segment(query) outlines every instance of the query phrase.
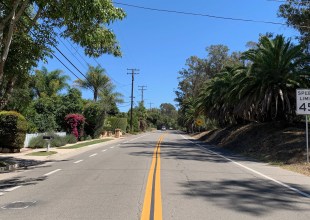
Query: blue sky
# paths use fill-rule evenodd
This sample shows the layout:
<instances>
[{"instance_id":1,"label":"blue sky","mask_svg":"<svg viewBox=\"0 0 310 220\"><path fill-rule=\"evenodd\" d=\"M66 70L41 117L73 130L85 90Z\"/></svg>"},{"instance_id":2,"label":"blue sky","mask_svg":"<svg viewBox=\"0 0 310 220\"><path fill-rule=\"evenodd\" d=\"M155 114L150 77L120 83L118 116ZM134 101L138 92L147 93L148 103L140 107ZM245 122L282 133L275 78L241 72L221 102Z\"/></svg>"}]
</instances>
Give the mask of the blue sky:
<instances>
[{"instance_id":1,"label":"blue sky","mask_svg":"<svg viewBox=\"0 0 310 220\"><path fill-rule=\"evenodd\" d=\"M178 71L185 67L185 60L193 55L203 58L207 56L205 48L211 45L222 44L226 45L230 48L230 52L246 50L245 44L249 41L257 41L260 33L271 32L293 38L299 33L286 26L268 24L217 19L199 16L193 16L145 10L126 6L114 5L124 9L128 16L122 21L112 24L111 28L115 32L123 53L123 58L116 58L110 55L104 55L97 59L89 58L83 55L83 49L64 40L59 43L59 49L78 67L81 72L86 73L87 67L85 60L90 64L95 66L99 64L105 68L116 87L116 91L123 94L125 103L119 105L120 111L128 111L130 107L131 75L127 74L127 68L136 68L140 70L138 75L135 75L134 94L136 106L141 99L141 92L137 86L148 86L144 92L145 107L159 107L161 103L167 103L176 104L174 91L178 85ZM131 0L117 0L116 2L152 8L180 11L226 17L269 21L285 23L284 19L277 17L277 13L280 2L264 0L193 0L189 1L181 0L151 0L147 1ZM76 79L57 59L49 59L47 64L43 64L50 70L61 69L70 76L72 82ZM82 89L83 98L92 98L92 92ZM75 74L82 78L84 77L67 62L62 59ZM54 53L59 57L59 53Z\"/></svg>"}]
</instances>

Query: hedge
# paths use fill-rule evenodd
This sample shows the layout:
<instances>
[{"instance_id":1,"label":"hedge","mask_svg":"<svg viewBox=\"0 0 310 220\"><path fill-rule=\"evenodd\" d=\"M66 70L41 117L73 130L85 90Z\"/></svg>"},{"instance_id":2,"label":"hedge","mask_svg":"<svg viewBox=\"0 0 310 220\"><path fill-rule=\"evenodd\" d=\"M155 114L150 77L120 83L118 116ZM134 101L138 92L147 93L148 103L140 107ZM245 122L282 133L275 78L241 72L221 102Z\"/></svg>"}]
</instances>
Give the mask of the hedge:
<instances>
[{"instance_id":1,"label":"hedge","mask_svg":"<svg viewBox=\"0 0 310 220\"><path fill-rule=\"evenodd\" d=\"M27 122L25 118L20 113L13 111L1 111L0 114L0 143L1 151L5 151L2 149L8 149L10 153L11 152L19 152L19 149L23 147L27 129Z\"/></svg>"},{"instance_id":2,"label":"hedge","mask_svg":"<svg viewBox=\"0 0 310 220\"><path fill-rule=\"evenodd\" d=\"M127 122L127 118L120 118L112 117L108 119L110 123L109 124L111 125L111 129L114 133L115 129L120 129L123 131L121 132L126 132Z\"/></svg>"}]
</instances>

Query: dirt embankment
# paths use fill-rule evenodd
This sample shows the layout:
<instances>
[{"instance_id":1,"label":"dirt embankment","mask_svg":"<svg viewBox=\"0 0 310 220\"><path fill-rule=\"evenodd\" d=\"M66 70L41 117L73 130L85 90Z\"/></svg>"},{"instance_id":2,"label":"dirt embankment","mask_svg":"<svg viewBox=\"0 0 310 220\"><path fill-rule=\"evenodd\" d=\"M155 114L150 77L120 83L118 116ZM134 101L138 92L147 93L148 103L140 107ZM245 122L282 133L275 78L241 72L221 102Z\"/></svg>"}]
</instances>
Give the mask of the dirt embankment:
<instances>
[{"instance_id":1,"label":"dirt embankment","mask_svg":"<svg viewBox=\"0 0 310 220\"><path fill-rule=\"evenodd\" d=\"M223 129L219 129L202 133L195 136L201 140L217 146L226 148L263 161L280 165L284 167L310 176L310 165L305 163L306 159L306 151L305 128L304 123L296 124L291 124L280 122L274 122L270 123L252 123L245 125L231 126Z\"/></svg>"}]
</instances>

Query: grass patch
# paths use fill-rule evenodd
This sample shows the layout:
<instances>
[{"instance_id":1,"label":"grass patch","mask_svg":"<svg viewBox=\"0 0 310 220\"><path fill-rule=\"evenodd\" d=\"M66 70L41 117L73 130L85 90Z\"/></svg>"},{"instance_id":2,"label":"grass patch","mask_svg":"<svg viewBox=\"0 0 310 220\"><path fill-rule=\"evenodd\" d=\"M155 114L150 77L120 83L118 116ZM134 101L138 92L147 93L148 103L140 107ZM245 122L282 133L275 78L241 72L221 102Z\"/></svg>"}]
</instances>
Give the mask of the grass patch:
<instances>
[{"instance_id":1,"label":"grass patch","mask_svg":"<svg viewBox=\"0 0 310 220\"><path fill-rule=\"evenodd\" d=\"M112 140L114 139L102 139L100 140L95 140L82 143L75 144L70 146L64 147L59 147L59 149L72 149L84 147L90 145L96 144Z\"/></svg>"},{"instance_id":2,"label":"grass patch","mask_svg":"<svg viewBox=\"0 0 310 220\"><path fill-rule=\"evenodd\" d=\"M54 151L48 151L50 152L44 151L37 151L39 152L35 152L31 153L25 155L30 156L47 156L52 155L58 153Z\"/></svg>"}]
</instances>

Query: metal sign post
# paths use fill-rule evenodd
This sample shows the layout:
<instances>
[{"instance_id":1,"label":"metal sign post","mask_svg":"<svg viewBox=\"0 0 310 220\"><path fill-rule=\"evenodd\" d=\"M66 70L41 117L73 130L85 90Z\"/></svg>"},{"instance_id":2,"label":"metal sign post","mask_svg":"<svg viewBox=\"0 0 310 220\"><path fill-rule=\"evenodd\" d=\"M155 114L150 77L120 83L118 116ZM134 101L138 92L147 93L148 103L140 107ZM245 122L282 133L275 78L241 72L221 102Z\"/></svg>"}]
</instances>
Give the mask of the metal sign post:
<instances>
[{"instance_id":1,"label":"metal sign post","mask_svg":"<svg viewBox=\"0 0 310 220\"><path fill-rule=\"evenodd\" d=\"M306 139L307 153L307 163L309 163L309 150L308 135L308 118L306 114Z\"/></svg>"},{"instance_id":2,"label":"metal sign post","mask_svg":"<svg viewBox=\"0 0 310 220\"><path fill-rule=\"evenodd\" d=\"M296 89L296 114L303 115L305 115L306 119L306 140L307 156L306 154L307 159L307 163L309 163L309 152L308 133L308 119L307 115L310 114L310 89Z\"/></svg>"}]
</instances>

